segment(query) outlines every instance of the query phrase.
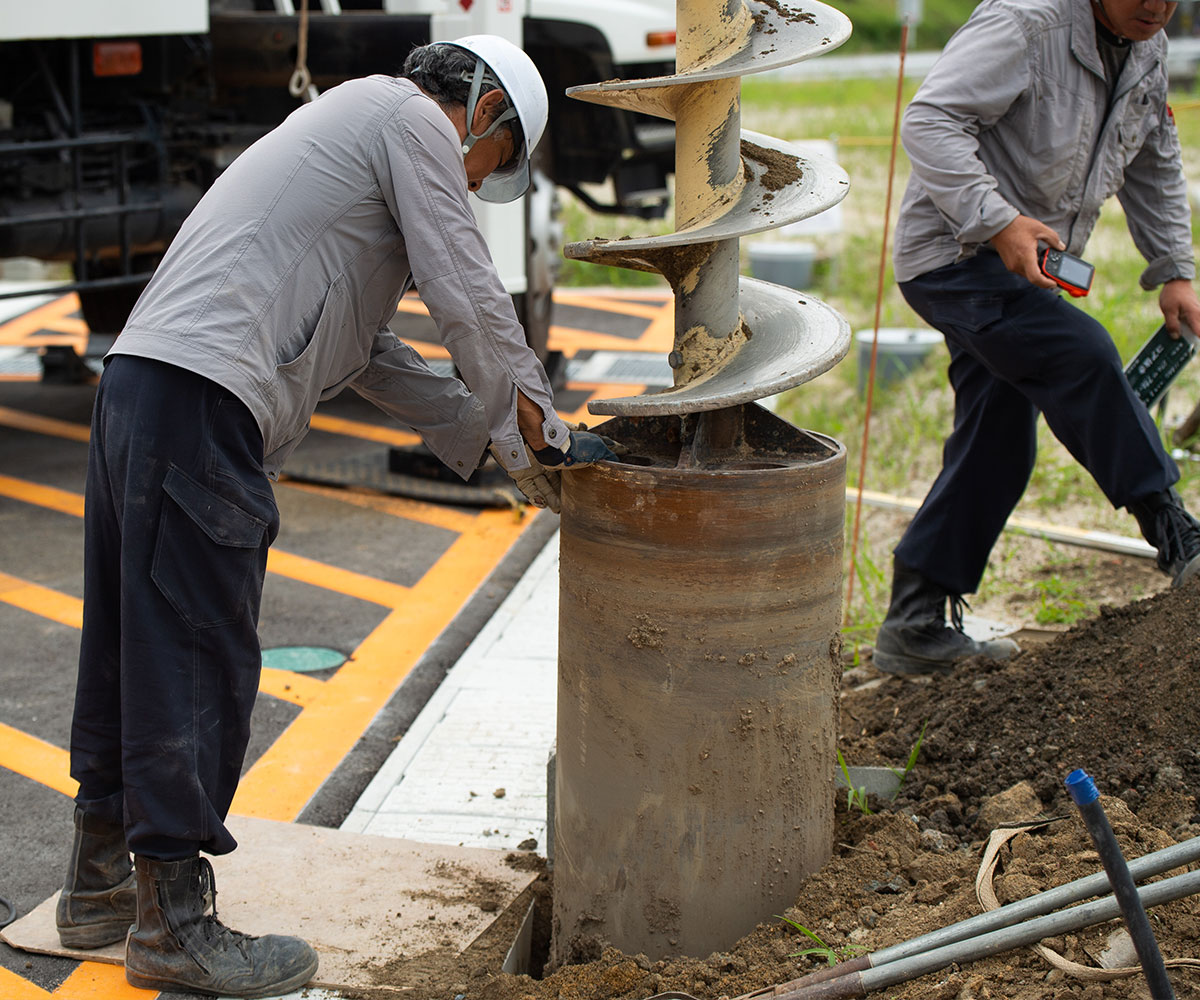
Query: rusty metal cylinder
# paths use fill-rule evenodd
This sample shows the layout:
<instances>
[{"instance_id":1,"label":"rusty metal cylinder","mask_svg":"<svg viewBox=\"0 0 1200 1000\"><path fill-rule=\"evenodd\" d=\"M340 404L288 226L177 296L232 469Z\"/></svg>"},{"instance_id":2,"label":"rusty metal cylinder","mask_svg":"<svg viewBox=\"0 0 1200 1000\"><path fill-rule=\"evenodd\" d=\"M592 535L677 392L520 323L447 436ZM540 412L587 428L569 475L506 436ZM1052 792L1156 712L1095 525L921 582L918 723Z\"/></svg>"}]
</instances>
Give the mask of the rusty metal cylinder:
<instances>
[{"instance_id":1,"label":"rusty metal cylinder","mask_svg":"<svg viewBox=\"0 0 1200 1000\"><path fill-rule=\"evenodd\" d=\"M795 901L801 881L832 854L837 690L846 451L833 439L798 430L753 406L745 442L714 465L679 468L679 418L621 418L604 425L604 431L634 447L621 463L605 463L564 477L560 564L560 629L556 779L553 959L558 962L578 961L605 943L655 959L670 954L704 955L724 948Z\"/></svg>"}]
</instances>

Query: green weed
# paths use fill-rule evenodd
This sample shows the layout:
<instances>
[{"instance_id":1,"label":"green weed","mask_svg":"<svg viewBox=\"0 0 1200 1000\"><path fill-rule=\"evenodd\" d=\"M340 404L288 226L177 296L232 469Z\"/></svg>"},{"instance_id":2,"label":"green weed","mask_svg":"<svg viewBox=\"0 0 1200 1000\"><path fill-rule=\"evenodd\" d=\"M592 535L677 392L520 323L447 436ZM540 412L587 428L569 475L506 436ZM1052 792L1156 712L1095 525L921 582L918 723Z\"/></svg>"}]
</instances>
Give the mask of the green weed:
<instances>
[{"instance_id":1,"label":"green weed","mask_svg":"<svg viewBox=\"0 0 1200 1000\"><path fill-rule=\"evenodd\" d=\"M776 915L776 917L813 941L815 946L788 955L788 957L799 957L811 955L818 955L826 961L829 966L834 966L841 962L867 951L863 946L851 945L836 948L828 944L813 931L786 916Z\"/></svg>"},{"instance_id":2,"label":"green weed","mask_svg":"<svg viewBox=\"0 0 1200 1000\"><path fill-rule=\"evenodd\" d=\"M928 722L927 720L923 725L916 741L910 752L903 769L888 768L898 777L899 782L895 791L892 796L893 800L898 796L899 792L916 764L924 738Z\"/></svg>"},{"instance_id":3,"label":"green weed","mask_svg":"<svg viewBox=\"0 0 1200 1000\"><path fill-rule=\"evenodd\" d=\"M857 807L862 814L868 815L872 813L868 800L868 794L865 786L855 786L852 781L847 764L839 747L836 751L838 763L847 786L847 809Z\"/></svg>"}]
</instances>

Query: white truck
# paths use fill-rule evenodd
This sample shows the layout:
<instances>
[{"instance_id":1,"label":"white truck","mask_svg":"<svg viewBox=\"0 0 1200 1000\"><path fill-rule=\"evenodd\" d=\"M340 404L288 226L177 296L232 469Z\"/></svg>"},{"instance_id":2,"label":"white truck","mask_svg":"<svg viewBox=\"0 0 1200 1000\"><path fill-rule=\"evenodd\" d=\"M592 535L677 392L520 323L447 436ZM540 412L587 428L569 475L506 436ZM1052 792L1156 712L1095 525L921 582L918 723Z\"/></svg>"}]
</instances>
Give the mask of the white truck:
<instances>
[{"instance_id":1,"label":"white truck","mask_svg":"<svg viewBox=\"0 0 1200 1000\"><path fill-rule=\"evenodd\" d=\"M618 77L646 77L674 71L674 0L326 0L268 0L41 0L35 3L7 3L0 19L0 256L71 262L75 280L57 289L78 291L85 320L95 334L117 334L165 248L203 192L240 151L283 119L302 100L354 76L396 72L412 45L479 32L499 34L523 46L538 66L550 92L550 124L536 160L535 186L523 203L496 206L476 201L480 220L534 348L545 361L551 297L560 241L556 229L556 184L574 191L596 210L652 217L664 213L674 155L671 123L567 99L566 87ZM288 89L303 50L313 87L297 98ZM612 192L598 204L594 191Z\"/></svg>"}]
</instances>

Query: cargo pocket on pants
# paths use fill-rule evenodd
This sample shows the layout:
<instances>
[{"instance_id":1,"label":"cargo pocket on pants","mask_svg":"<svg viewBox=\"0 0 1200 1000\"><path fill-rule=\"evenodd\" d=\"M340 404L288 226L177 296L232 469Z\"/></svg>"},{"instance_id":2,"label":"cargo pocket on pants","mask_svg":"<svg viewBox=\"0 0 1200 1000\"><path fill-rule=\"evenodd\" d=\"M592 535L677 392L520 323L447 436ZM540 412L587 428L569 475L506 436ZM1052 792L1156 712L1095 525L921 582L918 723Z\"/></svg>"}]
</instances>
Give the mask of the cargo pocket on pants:
<instances>
[{"instance_id":1,"label":"cargo pocket on pants","mask_svg":"<svg viewBox=\"0 0 1200 1000\"><path fill-rule=\"evenodd\" d=\"M267 537L268 523L208 488L172 464L163 481L164 496L152 568L152 580L188 626L194 629L215 627L239 620L247 613L247 590L254 575L260 550Z\"/></svg>"}]
</instances>

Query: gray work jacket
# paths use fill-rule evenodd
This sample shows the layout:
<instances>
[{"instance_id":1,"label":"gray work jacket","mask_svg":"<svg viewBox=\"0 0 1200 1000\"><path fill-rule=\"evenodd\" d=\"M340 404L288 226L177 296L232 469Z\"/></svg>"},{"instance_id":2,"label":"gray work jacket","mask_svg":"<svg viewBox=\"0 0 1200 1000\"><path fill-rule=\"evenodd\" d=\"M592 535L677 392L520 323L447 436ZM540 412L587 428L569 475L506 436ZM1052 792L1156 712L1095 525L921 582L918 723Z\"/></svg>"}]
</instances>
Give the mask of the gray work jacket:
<instances>
[{"instance_id":1,"label":"gray work jacket","mask_svg":"<svg viewBox=\"0 0 1200 1000\"><path fill-rule=\"evenodd\" d=\"M893 254L896 279L901 282L969 255L1022 213L1054 228L1072 253L1081 254L1105 200L1116 193L1124 209L1135 245L1149 263L1139 281L1147 290L1175 277L1194 278L1189 205L1177 134L1167 102L1166 39L1162 32L1146 42L1133 42L1109 107L1109 93L1097 47L1093 12L1087 0L985 0L952 38L905 112L901 134L913 171L900 209Z\"/></svg>"},{"instance_id":2,"label":"gray work jacket","mask_svg":"<svg viewBox=\"0 0 1200 1000\"><path fill-rule=\"evenodd\" d=\"M541 407L547 442L566 442L568 431L553 409L551 387L525 337L471 210L460 142L448 116L409 80L376 76L343 83L301 108L237 158L210 189L183 225L111 351L157 359L198 373L233 391L252 411L263 433L266 472L273 477L305 434L316 404L348 386L418 433L441 460L467 478L492 439L509 471L529 466L515 417L517 388ZM402 294L414 281L464 382L435 373L387 328Z\"/></svg>"}]
</instances>

